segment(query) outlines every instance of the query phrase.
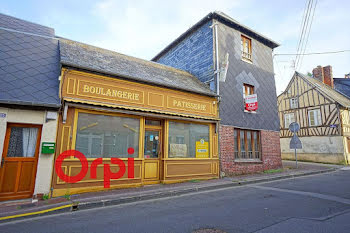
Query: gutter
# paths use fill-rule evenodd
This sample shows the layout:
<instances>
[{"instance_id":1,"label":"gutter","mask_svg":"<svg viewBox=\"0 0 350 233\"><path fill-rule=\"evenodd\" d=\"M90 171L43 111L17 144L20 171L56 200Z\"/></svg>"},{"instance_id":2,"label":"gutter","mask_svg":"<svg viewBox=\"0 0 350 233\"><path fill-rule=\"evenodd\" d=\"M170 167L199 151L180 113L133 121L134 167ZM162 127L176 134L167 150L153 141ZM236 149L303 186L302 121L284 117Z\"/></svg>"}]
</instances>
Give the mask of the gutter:
<instances>
[{"instance_id":1,"label":"gutter","mask_svg":"<svg viewBox=\"0 0 350 233\"><path fill-rule=\"evenodd\" d=\"M44 103L30 102L22 101L4 100L0 100L0 104L11 105L29 106L36 107L41 107L52 108L59 109L61 106L61 104L54 104Z\"/></svg>"}]
</instances>

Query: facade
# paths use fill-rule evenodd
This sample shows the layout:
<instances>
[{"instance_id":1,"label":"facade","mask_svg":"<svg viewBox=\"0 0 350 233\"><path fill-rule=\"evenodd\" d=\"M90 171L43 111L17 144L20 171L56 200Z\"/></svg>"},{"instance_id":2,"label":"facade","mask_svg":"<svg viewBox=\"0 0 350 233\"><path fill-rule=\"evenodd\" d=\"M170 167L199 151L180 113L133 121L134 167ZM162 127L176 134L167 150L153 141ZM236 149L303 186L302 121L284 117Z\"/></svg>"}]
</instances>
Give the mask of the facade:
<instances>
[{"instance_id":1,"label":"facade","mask_svg":"<svg viewBox=\"0 0 350 233\"><path fill-rule=\"evenodd\" d=\"M292 134L288 129L290 123L294 122L298 122L300 126L300 130L297 134L301 141L303 148L298 150L298 160L327 163L344 164L349 164L350 119L349 115L350 99L333 89L333 80L331 66L325 67L317 67L313 72L313 77L306 76L300 73L296 72L290 82L286 89L278 98L278 103L280 123L281 150L283 159L294 159L294 150L288 149Z\"/></svg>"},{"instance_id":2,"label":"facade","mask_svg":"<svg viewBox=\"0 0 350 233\"><path fill-rule=\"evenodd\" d=\"M58 78L60 74L59 66L58 41L54 37L53 29L8 16L0 14L0 141L0 201L13 199L28 198L41 195L50 191L54 157L53 152L43 150L42 144L47 143L53 147L56 140L57 114L60 104L58 93L59 83Z\"/></svg>"},{"instance_id":3,"label":"facade","mask_svg":"<svg viewBox=\"0 0 350 233\"><path fill-rule=\"evenodd\" d=\"M209 14L183 34L154 57L153 61L185 70L196 76L220 96L219 111L221 120L219 133L220 137L219 143L220 151L221 170L226 174L239 174L257 172L281 167L281 161L279 139L279 124L272 55L273 50L279 44L243 25L221 12L214 12ZM246 97L256 94L258 101L258 108L255 112L246 110Z\"/></svg>"},{"instance_id":4,"label":"facade","mask_svg":"<svg viewBox=\"0 0 350 233\"><path fill-rule=\"evenodd\" d=\"M192 75L184 71L163 65L123 55L70 40L60 39L61 73L61 96L64 110L59 116L56 158L63 152L71 149L80 151L87 157L89 170L84 178L76 183L68 183L63 180L54 171L52 183L52 196L100 190L104 190L105 165L109 165L113 173L117 171L118 165L112 163L111 158L119 158L127 164L124 175L119 179L110 181L110 188L118 188L135 187L147 184L166 183L171 183L195 179L210 179L219 177L218 136L217 132L218 122L217 96L205 85ZM82 170L82 163L74 157L63 160L62 167L63 172L71 177L76 175ZM134 176L130 176L128 158L134 158ZM100 159L102 164L96 167L96 175L92 174L91 168L95 159Z\"/></svg>"}]
</instances>

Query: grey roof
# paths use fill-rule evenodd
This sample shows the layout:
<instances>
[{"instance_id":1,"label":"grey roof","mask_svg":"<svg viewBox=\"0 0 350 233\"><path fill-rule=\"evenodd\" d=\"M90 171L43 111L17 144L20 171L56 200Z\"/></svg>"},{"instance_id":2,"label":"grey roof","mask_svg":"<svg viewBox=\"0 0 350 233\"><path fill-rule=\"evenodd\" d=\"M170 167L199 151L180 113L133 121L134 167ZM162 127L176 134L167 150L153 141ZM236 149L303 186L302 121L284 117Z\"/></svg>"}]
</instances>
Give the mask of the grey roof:
<instances>
[{"instance_id":1,"label":"grey roof","mask_svg":"<svg viewBox=\"0 0 350 233\"><path fill-rule=\"evenodd\" d=\"M190 34L197 29L210 20L215 19L230 26L235 28L260 41L264 44L272 48L276 48L276 47L280 46L280 44L265 36L259 33L237 21L232 18L224 13L219 11L213 11L215 12L211 12L194 25L172 42L155 56L152 60L153 61L157 61L160 57L171 49L175 46Z\"/></svg>"},{"instance_id":2,"label":"grey roof","mask_svg":"<svg viewBox=\"0 0 350 233\"><path fill-rule=\"evenodd\" d=\"M30 33L37 34L44 36L54 36L54 29L41 25L30 22L6 15L0 13L0 28L12 29L13 30Z\"/></svg>"},{"instance_id":3,"label":"grey roof","mask_svg":"<svg viewBox=\"0 0 350 233\"><path fill-rule=\"evenodd\" d=\"M41 106L58 108L60 105L60 101L58 93L59 87L59 83L58 79L60 72L58 41L54 38L50 38L53 34L53 29L20 20L0 13L0 103L7 104L29 105L34 106ZM20 32L24 29L24 33Z\"/></svg>"},{"instance_id":4,"label":"grey roof","mask_svg":"<svg viewBox=\"0 0 350 233\"><path fill-rule=\"evenodd\" d=\"M307 76L302 74L298 72L295 73L298 75L298 76L303 78L314 87L322 94L326 96L332 100L336 102L344 107L350 108L350 99L348 98L344 95L335 90L329 86L318 80L312 77Z\"/></svg>"},{"instance_id":5,"label":"grey roof","mask_svg":"<svg viewBox=\"0 0 350 233\"><path fill-rule=\"evenodd\" d=\"M334 78L334 89L350 98L350 79L348 78Z\"/></svg>"},{"instance_id":6,"label":"grey roof","mask_svg":"<svg viewBox=\"0 0 350 233\"><path fill-rule=\"evenodd\" d=\"M216 96L216 94L210 91L209 87L199 81L196 77L185 71L168 66L153 62L129 56L108 50L85 44L61 38L60 41L60 48L61 64L68 66L120 77L126 79L168 87L178 89L210 96Z\"/></svg>"}]
</instances>

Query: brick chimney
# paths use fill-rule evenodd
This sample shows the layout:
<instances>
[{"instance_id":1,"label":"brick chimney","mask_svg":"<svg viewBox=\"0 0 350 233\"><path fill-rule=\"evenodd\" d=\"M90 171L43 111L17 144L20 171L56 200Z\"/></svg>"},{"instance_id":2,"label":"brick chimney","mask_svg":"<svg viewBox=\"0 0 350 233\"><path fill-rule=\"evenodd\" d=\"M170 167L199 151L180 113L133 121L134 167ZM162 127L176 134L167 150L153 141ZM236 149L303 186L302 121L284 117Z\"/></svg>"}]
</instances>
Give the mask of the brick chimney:
<instances>
[{"instance_id":1,"label":"brick chimney","mask_svg":"<svg viewBox=\"0 0 350 233\"><path fill-rule=\"evenodd\" d=\"M326 84L333 88L334 86L333 78L332 67L329 65L324 67L320 66L317 66L317 67L313 69L313 77Z\"/></svg>"},{"instance_id":2,"label":"brick chimney","mask_svg":"<svg viewBox=\"0 0 350 233\"><path fill-rule=\"evenodd\" d=\"M323 67L321 66L317 66L317 67L313 69L312 74L313 72L313 77L317 79L322 82L323 82L323 75L324 77L323 71Z\"/></svg>"}]
</instances>

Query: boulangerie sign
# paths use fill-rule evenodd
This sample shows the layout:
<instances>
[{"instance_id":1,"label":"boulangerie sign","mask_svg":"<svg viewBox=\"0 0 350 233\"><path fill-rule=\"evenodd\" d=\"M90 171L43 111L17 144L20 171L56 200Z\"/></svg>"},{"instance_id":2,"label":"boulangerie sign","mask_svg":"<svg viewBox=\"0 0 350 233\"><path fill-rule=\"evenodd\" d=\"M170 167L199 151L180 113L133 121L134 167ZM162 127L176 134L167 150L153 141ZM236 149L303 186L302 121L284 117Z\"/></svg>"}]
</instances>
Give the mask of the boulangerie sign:
<instances>
[{"instance_id":1,"label":"boulangerie sign","mask_svg":"<svg viewBox=\"0 0 350 233\"><path fill-rule=\"evenodd\" d=\"M257 94L254 94L246 96L245 101L245 110L250 111L256 111L258 108Z\"/></svg>"}]
</instances>

